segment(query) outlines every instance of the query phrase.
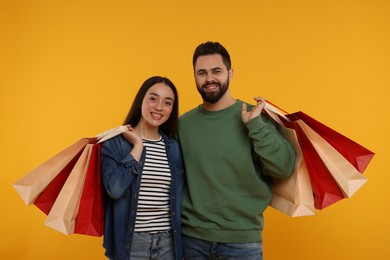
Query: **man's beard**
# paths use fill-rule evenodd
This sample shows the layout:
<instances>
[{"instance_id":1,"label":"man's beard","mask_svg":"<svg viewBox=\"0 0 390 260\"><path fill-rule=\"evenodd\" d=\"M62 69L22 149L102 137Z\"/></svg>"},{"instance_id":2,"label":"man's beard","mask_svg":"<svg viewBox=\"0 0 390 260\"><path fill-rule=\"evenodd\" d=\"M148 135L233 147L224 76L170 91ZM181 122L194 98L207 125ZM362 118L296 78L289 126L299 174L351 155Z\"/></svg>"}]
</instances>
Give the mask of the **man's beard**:
<instances>
[{"instance_id":1,"label":"man's beard","mask_svg":"<svg viewBox=\"0 0 390 260\"><path fill-rule=\"evenodd\" d=\"M222 84L219 82L215 81L209 82L205 84L201 87L199 88L198 86L198 91L202 97L203 100L208 103L213 104L217 102L223 96L227 90L229 86L229 79L228 79ZM210 84L214 84L217 85L218 89L217 91L211 92L205 92L203 88Z\"/></svg>"}]
</instances>

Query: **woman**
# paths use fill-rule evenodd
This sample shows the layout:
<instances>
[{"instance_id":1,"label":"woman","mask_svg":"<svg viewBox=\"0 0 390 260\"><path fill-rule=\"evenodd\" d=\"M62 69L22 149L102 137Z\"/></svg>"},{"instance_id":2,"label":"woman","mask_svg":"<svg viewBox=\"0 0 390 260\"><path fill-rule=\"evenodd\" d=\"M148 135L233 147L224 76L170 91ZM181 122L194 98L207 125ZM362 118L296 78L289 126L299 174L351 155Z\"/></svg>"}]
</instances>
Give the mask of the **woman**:
<instances>
[{"instance_id":1,"label":"woman","mask_svg":"<svg viewBox=\"0 0 390 260\"><path fill-rule=\"evenodd\" d=\"M184 168L179 143L173 138L177 135L178 119L178 95L175 86L168 78L156 76L146 80L138 91L124 124L128 126L128 130L122 134L103 143L102 152L102 167L103 183L107 196L104 239L103 245L106 250L106 256L113 260L132 259L182 259L181 221L180 216L181 201L184 178Z\"/></svg>"}]
</instances>

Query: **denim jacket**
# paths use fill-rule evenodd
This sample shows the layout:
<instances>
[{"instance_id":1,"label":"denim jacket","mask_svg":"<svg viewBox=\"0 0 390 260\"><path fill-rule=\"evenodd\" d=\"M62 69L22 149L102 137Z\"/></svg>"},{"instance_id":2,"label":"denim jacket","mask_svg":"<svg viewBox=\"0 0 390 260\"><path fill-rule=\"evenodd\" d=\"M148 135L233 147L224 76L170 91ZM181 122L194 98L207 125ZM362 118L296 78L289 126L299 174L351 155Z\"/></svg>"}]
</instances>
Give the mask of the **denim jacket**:
<instances>
[{"instance_id":1,"label":"denim jacket","mask_svg":"<svg viewBox=\"0 0 390 260\"><path fill-rule=\"evenodd\" d=\"M104 236L103 246L106 250L105 254L110 258L116 260L129 259L135 223L137 209L138 197L145 157L145 147L140 162L138 162L129 154L133 146L121 135L103 142L101 161L102 163L102 180L106 195L105 219ZM182 260L181 216L181 204L184 181L184 166L180 147L177 141L161 133L166 147L167 156L171 172L171 185L170 204L172 229L176 258Z\"/></svg>"}]
</instances>

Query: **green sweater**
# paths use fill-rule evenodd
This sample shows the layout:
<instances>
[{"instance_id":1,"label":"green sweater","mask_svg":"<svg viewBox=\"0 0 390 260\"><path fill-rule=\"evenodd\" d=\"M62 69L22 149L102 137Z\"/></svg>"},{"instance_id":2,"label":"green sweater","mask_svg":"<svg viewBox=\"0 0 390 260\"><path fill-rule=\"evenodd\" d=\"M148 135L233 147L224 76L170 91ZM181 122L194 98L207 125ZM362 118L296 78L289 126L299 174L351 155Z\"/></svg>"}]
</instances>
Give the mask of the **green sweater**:
<instances>
[{"instance_id":1,"label":"green sweater","mask_svg":"<svg viewBox=\"0 0 390 260\"><path fill-rule=\"evenodd\" d=\"M269 177L282 178L292 175L295 164L295 152L293 146L281 136L274 123L264 115L254 118L245 125L241 119L241 113L242 101L238 100L235 104L223 110L217 111L206 111L201 105L181 116L179 123L179 133L186 169L187 184L183 194L182 211L183 234L204 240L227 243L236 243L262 241L263 213L269 204L272 196Z\"/></svg>"}]
</instances>

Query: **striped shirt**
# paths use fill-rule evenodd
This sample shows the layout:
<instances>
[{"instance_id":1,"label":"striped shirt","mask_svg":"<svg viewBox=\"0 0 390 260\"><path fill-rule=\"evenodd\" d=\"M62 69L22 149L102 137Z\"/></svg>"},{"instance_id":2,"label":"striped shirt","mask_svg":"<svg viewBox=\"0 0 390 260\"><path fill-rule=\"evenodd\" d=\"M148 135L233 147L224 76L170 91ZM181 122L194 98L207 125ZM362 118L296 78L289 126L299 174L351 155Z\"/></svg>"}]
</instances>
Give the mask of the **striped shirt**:
<instances>
[{"instance_id":1,"label":"striped shirt","mask_svg":"<svg viewBox=\"0 0 390 260\"><path fill-rule=\"evenodd\" d=\"M146 154L144 166L142 174L138 203L137 213L135 227L135 232L149 232L151 233L171 230L170 213L170 200L171 178L171 174L167 158L165 146L162 137L158 140L143 139L143 143L146 150Z\"/></svg>"}]
</instances>

